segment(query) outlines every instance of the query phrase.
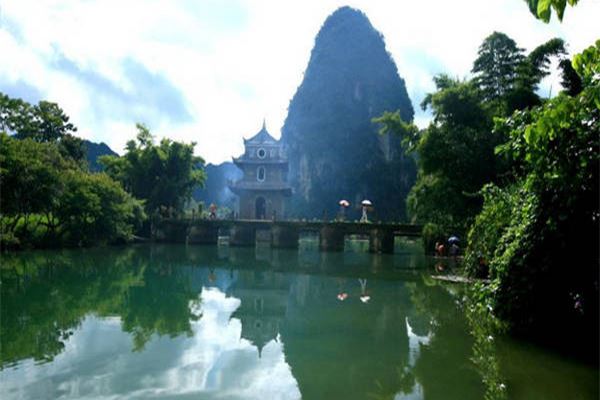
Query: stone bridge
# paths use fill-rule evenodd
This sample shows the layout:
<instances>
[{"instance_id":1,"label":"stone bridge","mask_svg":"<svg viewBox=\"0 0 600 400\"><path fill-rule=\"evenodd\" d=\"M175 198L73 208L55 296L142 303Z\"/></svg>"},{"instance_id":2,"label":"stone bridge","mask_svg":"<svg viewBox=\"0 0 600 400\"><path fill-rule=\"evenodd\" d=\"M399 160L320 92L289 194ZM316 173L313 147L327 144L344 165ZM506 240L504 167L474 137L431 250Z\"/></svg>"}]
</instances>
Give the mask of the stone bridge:
<instances>
[{"instance_id":1,"label":"stone bridge","mask_svg":"<svg viewBox=\"0 0 600 400\"><path fill-rule=\"evenodd\" d=\"M237 220L172 219L164 219L157 223L154 235L156 239L160 241L193 244L217 244L219 235L229 235L229 246L254 246L256 242L257 231L267 231L270 235L270 245L275 248L298 248L300 233L307 232L316 232L319 236L319 248L323 251L344 251L345 235L358 235L369 236L369 251L375 253L393 253L395 236L414 237L421 237L422 226L409 224L387 223L375 223L308 221Z\"/></svg>"}]
</instances>

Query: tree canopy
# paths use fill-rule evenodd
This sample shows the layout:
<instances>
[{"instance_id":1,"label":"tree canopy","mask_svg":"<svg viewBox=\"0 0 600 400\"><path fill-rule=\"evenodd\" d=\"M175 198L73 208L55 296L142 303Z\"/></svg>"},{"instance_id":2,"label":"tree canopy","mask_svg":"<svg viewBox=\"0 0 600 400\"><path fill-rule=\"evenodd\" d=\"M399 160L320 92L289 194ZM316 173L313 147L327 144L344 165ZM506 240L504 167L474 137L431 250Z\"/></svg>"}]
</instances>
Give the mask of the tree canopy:
<instances>
[{"instance_id":1,"label":"tree canopy","mask_svg":"<svg viewBox=\"0 0 600 400\"><path fill-rule=\"evenodd\" d=\"M551 57L561 57L566 54L564 42L561 38L554 38L542 44L526 55L523 49L517 47L516 43L504 33L494 32L484 40L478 51L478 56L474 62L472 71L475 75L474 80L482 94L487 106L497 108L493 113L504 116L510 115L514 111L538 105L542 102L536 93L541 80L549 74L549 66ZM563 69L568 67L562 64Z\"/></svg>"},{"instance_id":2,"label":"tree canopy","mask_svg":"<svg viewBox=\"0 0 600 400\"><path fill-rule=\"evenodd\" d=\"M87 245L102 242L109 242L130 237L134 228L144 217L140 202L124 191L120 184L114 181L105 174L90 174L72 159L62 155L56 143L41 143L29 138L20 140L9 136L5 133L0 133L0 185L2 204L0 216L2 245L29 246L70 244L77 245Z\"/></svg>"},{"instance_id":3,"label":"tree canopy","mask_svg":"<svg viewBox=\"0 0 600 400\"><path fill-rule=\"evenodd\" d=\"M147 127L142 124L137 124L138 133L136 140L132 140L127 143L125 155L121 157L115 156L100 156L100 162L112 178L122 183L123 187L135 197L145 201L146 209L149 214L154 213L162 207L178 211L182 210L185 202L189 200L195 187L203 185L205 178L203 167L204 161L201 157L194 156L194 143L188 144L162 139L159 144L155 144L154 138Z\"/></svg>"},{"instance_id":4,"label":"tree canopy","mask_svg":"<svg viewBox=\"0 0 600 400\"><path fill-rule=\"evenodd\" d=\"M57 104L43 101L34 106L20 99L14 99L0 93L0 128L13 134L0 131L0 191L1 197L0 220L0 243L4 246L36 246L85 245L128 239L145 217L141 203L125 191L121 185L105 174L92 174L88 172L82 140L72 135L78 129L69 122L69 118Z\"/></svg>"},{"instance_id":5,"label":"tree canopy","mask_svg":"<svg viewBox=\"0 0 600 400\"><path fill-rule=\"evenodd\" d=\"M494 118L510 116L513 111L527 109L543 103L536 92L540 81L548 75L550 58L564 56L564 42L560 39L551 39L527 54L505 33L494 32L483 41L473 65L474 78L466 80L456 79L441 73L433 79L437 90L427 95L420 106L424 109L430 109L433 115L433 122L421 131L401 119L399 114L387 113L373 121L382 125L381 133L394 132L401 137L405 148L417 155L418 171L417 181L410 191L407 201L408 214L413 222L436 225L426 228L425 246L431 247L436 239L440 240L452 233L465 233L481 208L483 200L480 190L487 183L505 181L510 173L507 159L495 155L495 147L507 141L507 133L503 131L493 131ZM563 67L563 75L577 83L568 70L569 64Z\"/></svg>"},{"instance_id":6,"label":"tree canopy","mask_svg":"<svg viewBox=\"0 0 600 400\"><path fill-rule=\"evenodd\" d=\"M599 213L598 209L600 157L600 81L600 41L575 57L573 63L583 85L581 92L575 95L565 92L533 109L519 112L504 120L498 120L495 130L507 136L508 141L498 148L498 152L511 160L513 180L502 186L490 185L484 189L485 199L482 212L478 215L469 234L466 264L473 275L490 277L492 285L480 288L480 295L494 310L495 315L508 322L511 328L518 332L532 334L552 328L562 342L573 332L577 332L577 340L597 347L598 327L598 273ZM558 315L561 319L560 335L555 322Z\"/></svg>"}]
</instances>

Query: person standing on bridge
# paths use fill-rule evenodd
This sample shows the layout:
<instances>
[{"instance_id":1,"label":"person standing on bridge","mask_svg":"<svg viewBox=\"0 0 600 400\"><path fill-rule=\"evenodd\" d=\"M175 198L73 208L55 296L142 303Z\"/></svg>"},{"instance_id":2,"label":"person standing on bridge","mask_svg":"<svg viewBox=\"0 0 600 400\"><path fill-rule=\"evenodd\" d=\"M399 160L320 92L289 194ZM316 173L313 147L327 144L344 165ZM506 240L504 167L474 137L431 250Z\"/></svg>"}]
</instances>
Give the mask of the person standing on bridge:
<instances>
[{"instance_id":1,"label":"person standing on bridge","mask_svg":"<svg viewBox=\"0 0 600 400\"><path fill-rule=\"evenodd\" d=\"M339 201L340 209L338 216L338 220L341 221L345 221L345 212L346 208L350 206L350 202L344 199Z\"/></svg>"},{"instance_id":2,"label":"person standing on bridge","mask_svg":"<svg viewBox=\"0 0 600 400\"><path fill-rule=\"evenodd\" d=\"M212 202L209 208L209 219L214 220L215 220L217 216L216 214L217 210L217 206L213 203Z\"/></svg>"},{"instance_id":3,"label":"person standing on bridge","mask_svg":"<svg viewBox=\"0 0 600 400\"><path fill-rule=\"evenodd\" d=\"M362 215L360 221L362 223L369 223L367 213L369 208L372 207L372 202L369 200L366 199L361 202L362 208Z\"/></svg>"}]
</instances>

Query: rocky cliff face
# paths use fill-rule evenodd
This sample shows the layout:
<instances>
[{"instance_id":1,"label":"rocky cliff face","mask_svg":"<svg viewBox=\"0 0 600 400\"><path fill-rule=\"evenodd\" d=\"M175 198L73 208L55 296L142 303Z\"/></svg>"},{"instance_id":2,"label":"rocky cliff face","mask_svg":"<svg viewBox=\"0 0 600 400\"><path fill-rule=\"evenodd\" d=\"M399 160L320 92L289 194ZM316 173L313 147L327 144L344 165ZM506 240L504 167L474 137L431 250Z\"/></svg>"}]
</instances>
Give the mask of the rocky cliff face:
<instances>
[{"instance_id":1,"label":"rocky cliff face","mask_svg":"<svg viewBox=\"0 0 600 400\"><path fill-rule=\"evenodd\" d=\"M290 209L291 217L321 217L325 211L330 218L336 213L338 200L344 198L356 205L364 198L372 200L379 218L403 218L405 209L404 202L407 193L414 181L416 168L412 159L402 154L398 138L378 136L378 127L370 121L385 111L399 110L404 120L411 121L414 112L402 78L398 74L396 66L386 49L382 35L373 28L365 14L349 7L342 7L328 17L317 36L303 80L290 103L287 116L282 132L282 138L287 148L290 161L289 179L295 191Z\"/></svg>"}]
</instances>

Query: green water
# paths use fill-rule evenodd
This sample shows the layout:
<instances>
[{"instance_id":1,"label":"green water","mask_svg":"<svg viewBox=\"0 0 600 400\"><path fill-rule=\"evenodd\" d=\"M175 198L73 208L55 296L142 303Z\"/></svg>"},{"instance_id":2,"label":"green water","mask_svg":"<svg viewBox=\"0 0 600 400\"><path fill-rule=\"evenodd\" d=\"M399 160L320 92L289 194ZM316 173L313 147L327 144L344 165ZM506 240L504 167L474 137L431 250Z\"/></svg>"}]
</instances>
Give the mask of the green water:
<instances>
[{"instance_id":1,"label":"green water","mask_svg":"<svg viewBox=\"0 0 600 400\"><path fill-rule=\"evenodd\" d=\"M47 252L33 252L2 256L1 278L0 373L0 399L128 398L253 399L478 399L598 399L598 370L509 339L472 337L462 305L461 286L441 284L429 277L435 270L434 261L406 248L396 255L372 255L365 252L321 253L306 243L299 251L218 247L143 246Z\"/></svg>"}]
</instances>

